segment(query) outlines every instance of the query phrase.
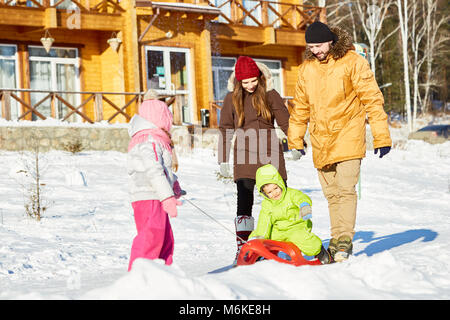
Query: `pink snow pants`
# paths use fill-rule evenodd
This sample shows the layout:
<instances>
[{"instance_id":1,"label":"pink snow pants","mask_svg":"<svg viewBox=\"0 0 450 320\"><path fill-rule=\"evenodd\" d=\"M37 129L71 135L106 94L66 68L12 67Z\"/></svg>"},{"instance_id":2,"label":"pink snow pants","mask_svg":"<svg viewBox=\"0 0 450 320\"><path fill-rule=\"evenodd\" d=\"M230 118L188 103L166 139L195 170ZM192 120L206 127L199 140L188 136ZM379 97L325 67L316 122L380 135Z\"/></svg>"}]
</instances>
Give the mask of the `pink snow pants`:
<instances>
[{"instance_id":1,"label":"pink snow pants","mask_svg":"<svg viewBox=\"0 0 450 320\"><path fill-rule=\"evenodd\" d=\"M128 271L130 271L133 263L136 258L155 259L164 259L166 265L172 264L172 259L174 248L174 239L168 215L163 209L160 201L156 200L143 200L131 203L134 210L134 217L137 230L137 235L134 239L132 245Z\"/></svg>"}]
</instances>

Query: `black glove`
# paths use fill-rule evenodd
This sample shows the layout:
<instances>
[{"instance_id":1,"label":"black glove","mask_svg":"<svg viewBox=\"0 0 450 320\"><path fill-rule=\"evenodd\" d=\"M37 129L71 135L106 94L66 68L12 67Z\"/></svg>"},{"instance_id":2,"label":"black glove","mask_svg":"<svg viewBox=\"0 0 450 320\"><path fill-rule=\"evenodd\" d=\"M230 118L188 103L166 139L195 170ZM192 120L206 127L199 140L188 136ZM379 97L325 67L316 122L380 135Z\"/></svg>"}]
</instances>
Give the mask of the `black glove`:
<instances>
[{"instance_id":1,"label":"black glove","mask_svg":"<svg viewBox=\"0 0 450 320\"><path fill-rule=\"evenodd\" d=\"M374 150L374 154L377 154L378 150L380 151L379 158L381 158L390 152L391 148L390 146L386 146L386 147L377 148Z\"/></svg>"}]
</instances>

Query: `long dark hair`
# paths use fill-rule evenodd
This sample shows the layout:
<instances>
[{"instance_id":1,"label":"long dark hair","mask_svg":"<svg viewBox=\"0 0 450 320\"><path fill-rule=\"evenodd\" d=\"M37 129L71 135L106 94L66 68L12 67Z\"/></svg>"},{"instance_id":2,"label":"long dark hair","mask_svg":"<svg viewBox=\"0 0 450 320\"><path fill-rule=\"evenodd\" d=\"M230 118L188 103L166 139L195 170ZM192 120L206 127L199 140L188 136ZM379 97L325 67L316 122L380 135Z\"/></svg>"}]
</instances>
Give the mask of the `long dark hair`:
<instances>
[{"instance_id":1,"label":"long dark hair","mask_svg":"<svg viewBox=\"0 0 450 320\"><path fill-rule=\"evenodd\" d=\"M266 80L265 76L261 73L258 77L258 84L255 90L252 94L252 104L258 116L262 116L265 120L270 121L272 120L272 112L268 105L266 97ZM242 82L235 79L234 82L234 90L232 96L232 101L236 112L238 117L238 127L242 126L244 122L244 94L245 90L242 86Z\"/></svg>"}]
</instances>

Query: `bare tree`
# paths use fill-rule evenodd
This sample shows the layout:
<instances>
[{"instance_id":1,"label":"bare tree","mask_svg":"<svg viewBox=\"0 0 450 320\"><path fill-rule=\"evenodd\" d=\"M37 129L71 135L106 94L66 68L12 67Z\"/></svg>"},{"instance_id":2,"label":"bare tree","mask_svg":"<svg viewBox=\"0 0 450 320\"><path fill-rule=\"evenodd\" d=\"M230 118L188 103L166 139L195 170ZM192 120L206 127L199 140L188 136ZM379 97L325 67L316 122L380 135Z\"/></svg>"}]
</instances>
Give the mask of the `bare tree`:
<instances>
[{"instance_id":1,"label":"bare tree","mask_svg":"<svg viewBox=\"0 0 450 320\"><path fill-rule=\"evenodd\" d=\"M425 60L425 55L419 56L420 55L422 40L424 36L426 31L426 27L422 18L423 8L420 2L416 1L413 1L411 9L411 15L412 21L409 32L411 41L412 60L410 64L413 74L413 103L412 126L412 130L414 130L416 126L417 113L418 105L421 102L419 90L419 73L422 65Z\"/></svg>"},{"instance_id":2,"label":"bare tree","mask_svg":"<svg viewBox=\"0 0 450 320\"><path fill-rule=\"evenodd\" d=\"M423 8L423 17L425 32L424 56L426 69L425 70L424 82L422 85L424 89L424 93L422 99L422 104L427 112L429 109L431 88L437 85L434 79L435 73L433 69L433 63L436 56L439 52L441 52L446 43L450 39L448 35L441 35L440 32L441 27L446 25L450 19L449 15L444 15L440 17L437 13L437 9L438 1L432 0L421 0Z\"/></svg>"},{"instance_id":3,"label":"bare tree","mask_svg":"<svg viewBox=\"0 0 450 320\"><path fill-rule=\"evenodd\" d=\"M39 149L39 140L36 133L29 140L28 145L31 146L32 152L22 153L22 169L16 172L20 175L17 176L19 184L22 188L24 199L24 203L25 211L27 215L40 221L42 215L47 209L50 203L44 196L44 192L45 183L42 182L42 173L48 168L49 162L43 159Z\"/></svg>"},{"instance_id":4,"label":"bare tree","mask_svg":"<svg viewBox=\"0 0 450 320\"><path fill-rule=\"evenodd\" d=\"M354 1L361 25L368 39L370 51L369 54L369 59L372 71L376 74L376 60L381 53L384 44L387 39L397 32L398 28L394 28L390 33L383 37L380 37L385 19L388 15L389 9L393 4L395 0L356 0Z\"/></svg>"},{"instance_id":5,"label":"bare tree","mask_svg":"<svg viewBox=\"0 0 450 320\"><path fill-rule=\"evenodd\" d=\"M408 0L396 0L396 4L398 9L399 23L400 32L401 36L402 52L403 60L404 82L405 92L405 106L407 117L408 127L408 131L411 132L412 130L411 105L410 92L409 71L408 58L408 42L409 44L408 27L409 15Z\"/></svg>"},{"instance_id":6,"label":"bare tree","mask_svg":"<svg viewBox=\"0 0 450 320\"><path fill-rule=\"evenodd\" d=\"M357 39L357 28L355 22L353 11L352 6L353 8L353 1L349 0L341 1L333 0L329 0L326 2L327 14L327 18L328 24L336 26L341 25L343 22L351 24L353 36L353 39L356 43ZM325 1L322 3L319 2L319 6L321 5L325 5Z\"/></svg>"}]
</instances>

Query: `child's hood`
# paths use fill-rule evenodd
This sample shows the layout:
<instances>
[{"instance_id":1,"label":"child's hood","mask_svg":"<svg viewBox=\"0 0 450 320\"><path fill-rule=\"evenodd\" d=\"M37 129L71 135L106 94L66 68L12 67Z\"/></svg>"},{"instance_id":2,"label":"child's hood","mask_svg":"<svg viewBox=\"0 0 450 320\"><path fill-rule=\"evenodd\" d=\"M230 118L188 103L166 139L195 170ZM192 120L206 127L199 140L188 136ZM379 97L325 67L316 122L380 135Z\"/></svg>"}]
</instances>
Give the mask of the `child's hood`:
<instances>
[{"instance_id":1,"label":"child's hood","mask_svg":"<svg viewBox=\"0 0 450 320\"><path fill-rule=\"evenodd\" d=\"M137 114L132 117L132 118L129 123L128 130L129 136L132 137L138 132L142 130L149 129L154 129L158 127L151 122L142 117Z\"/></svg>"},{"instance_id":2,"label":"child's hood","mask_svg":"<svg viewBox=\"0 0 450 320\"><path fill-rule=\"evenodd\" d=\"M277 201L281 201L284 199L286 192L286 187L285 183L283 179L276 168L272 164L268 164L257 169L256 175L256 186L261 195L266 199L273 202ZM261 189L263 185L271 183L278 185L282 190L282 197L278 200L271 200L265 195Z\"/></svg>"}]
</instances>

